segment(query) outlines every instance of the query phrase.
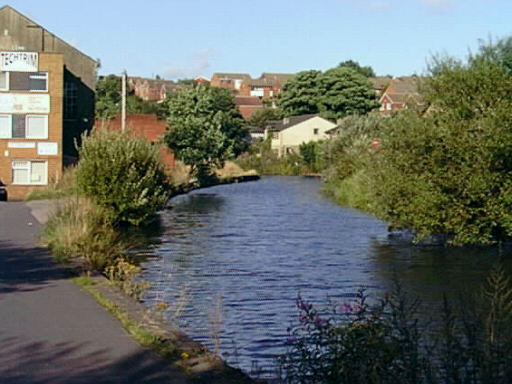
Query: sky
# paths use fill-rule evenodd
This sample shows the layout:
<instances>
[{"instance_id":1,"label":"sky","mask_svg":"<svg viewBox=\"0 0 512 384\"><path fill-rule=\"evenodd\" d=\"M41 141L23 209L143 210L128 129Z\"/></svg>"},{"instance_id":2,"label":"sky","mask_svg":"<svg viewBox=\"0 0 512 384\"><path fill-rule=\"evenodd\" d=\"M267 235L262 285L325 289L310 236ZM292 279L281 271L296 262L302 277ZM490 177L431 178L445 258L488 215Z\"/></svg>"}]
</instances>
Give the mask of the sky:
<instances>
[{"instance_id":1,"label":"sky","mask_svg":"<svg viewBox=\"0 0 512 384\"><path fill-rule=\"evenodd\" d=\"M6 3L91 57L101 61L99 75L119 74L125 69L130 76L154 77L158 75L167 79L189 78L199 76L209 77L215 72L240 72L257 77L263 72L293 73L311 69L325 70L350 59L372 67L378 75L400 76L425 73L427 60L435 54L445 54L461 58L477 50L480 40L488 41L512 35L512 0L221 0L148 0L138 1L98 0L77 1L45 0L13 0Z\"/></svg>"}]
</instances>

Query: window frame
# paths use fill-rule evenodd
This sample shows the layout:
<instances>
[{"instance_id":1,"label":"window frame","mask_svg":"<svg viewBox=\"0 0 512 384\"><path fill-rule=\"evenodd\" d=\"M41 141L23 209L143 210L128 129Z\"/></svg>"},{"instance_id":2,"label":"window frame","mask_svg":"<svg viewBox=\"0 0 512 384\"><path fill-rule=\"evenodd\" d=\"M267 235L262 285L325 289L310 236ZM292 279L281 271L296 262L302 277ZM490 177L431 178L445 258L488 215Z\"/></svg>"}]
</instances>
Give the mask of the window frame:
<instances>
[{"instance_id":1,"label":"window frame","mask_svg":"<svg viewBox=\"0 0 512 384\"><path fill-rule=\"evenodd\" d=\"M48 160L36 160L16 159L12 159L11 164L11 177L12 185L26 186L37 185L48 185ZM32 163L45 163L45 170L44 174L43 181L39 183L33 182L31 181L32 175ZM28 170L28 183L15 183L14 178L14 174L15 170ZM26 162L29 166L19 166L15 167L15 162Z\"/></svg>"},{"instance_id":2,"label":"window frame","mask_svg":"<svg viewBox=\"0 0 512 384\"><path fill-rule=\"evenodd\" d=\"M32 139L30 140L39 139L48 139L49 129L49 119L48 115L40 114L26 114L25 117L25 139ZM29 136L28 133L28 128L29 126L28 121L30 117L37 117L41 118L41 117L45 119L45 135L41 137L33 136Z\"/></svg>"},{"instance_id":3,"label":"window frame","mask_svg":"<svg viewBox=\"0 0 512 384\"><path fill-rule=\"evenodd\" d=\"M4 137L0 135L0 139L12 139L12 114L0 114L0 118L5 117L7 117L9 120L9 132L8 136Z\"/></svg>"},{"instance_id":4,"label":"window frame","mask_svg":"<svg viewBox=\"0 0 512 384\"><path fill-rule=\"evenodd\" d=\"M37 71L39 72L34 72L30 73L29 71L29 85L32 76L39 76L44 73L44 77L46 81L46 86L45 90L35 90L31 89L27 90L30 92L41 93L47 93L49 88L49 72L47 71Z\"/></svg>"},{"instance_id":5,"label":"window frame","mask_svg":"<svg viewBox=\"0 0 512 384\"><path fill-rule=\"evenodd\" d=\"M1 71L1 73L5 73L6 77L6 88L1 88L0 86L0 91L9 91L10 87L8 86L10 85L9 82L9 77L10 79L9 72L7 71Z\"/></svg>"}]
</instances>

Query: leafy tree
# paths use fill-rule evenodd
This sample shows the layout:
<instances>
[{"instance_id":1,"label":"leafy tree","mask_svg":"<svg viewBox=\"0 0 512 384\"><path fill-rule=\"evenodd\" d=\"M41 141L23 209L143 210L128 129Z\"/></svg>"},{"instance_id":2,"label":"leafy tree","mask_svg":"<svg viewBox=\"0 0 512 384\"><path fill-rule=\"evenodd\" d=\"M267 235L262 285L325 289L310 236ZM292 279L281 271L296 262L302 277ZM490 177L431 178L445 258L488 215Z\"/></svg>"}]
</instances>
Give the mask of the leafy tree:
<instances>
[{"instance_id":1,"label":"leafy tree","mask_svg":"<svg viewBox=\"0 0 512 384\"><path fill-rule=\"evenodd\" d=\"M342 62L337 66L340 68L350 68L355 70L362 75L366 77L375 77L376 75L372 67L370 66L361 66L358 62L351 60L347 60L343 62Z\"/></svg>"},{"instance_id":2,"label":"leafy tree","mask_svg":"<svg viewBox=\"0 0 512 384\"><path fill-rule=\"evenodd\" d=\"M99 80L96 84L96 106L95 114L97 119L109 119L115 117L120 113L121 95L121 81L120 77L111 74Z\"/></svg>"},{"instance_id":3,"label":"leafy tree","mask_svg":"<svg viewBox=\"0 0 512 384\"><path fill-rule=\"evenodd\" d=\"M319 87L321 91L317 100L318 109L324 117L331 118L338 118L350 115L354 115L365 114L379 106L375 93L369 81L361 74L350 68L339 67L328 70L319 77Z\"/></svg>"},{"instance_id":4,"label":"leafy tree","mask_svg":"<svg viewBox=\"0 0 512 384\"><path fill-rule=\"evenodd\" d=\"M364 114L379 106L369 80L354 69L345 67L336 67L323 73L319 71L310 71L300 72L296 77L285 84L279 102L281 108L285 116L319 113L328 118L337 118L353 114Z\"/></svg>"},{"instance_id":5,"label":"leafy tree","mask_svg":"<svg viewBox=\"0 0 512 384\"><path fill-rule=\"evenodd\" d=\"M488 42L487 43L482 41L479 48L479 53L472 57L471 60L484 60L496 63L498 63L503 66L508 73L512 75L512 37L509 37L501 39L496 43Z\"/></svg>"},{"instance_id":6,"label":"leafy tree","mask_svg":"<svg viewBox=\"0 0 512 384\"><path fill-rule=\"evenodd\" d=\"M233 94L228 90L212 87L207 84L202 84L195 88L181 91L169 100L169 112L168 123L169 129L164 138L165 142L177 157L192 168L192 173L200 178L210 174L213 166L221 166L225 160L234 157L247 150L249 145L248 132L244 124L244 120L237 109L233 99Z\"/></svg>"},{"instance_id":7,"label":"leafy tree","mask_svg":"<svg viewBox=\"0 0 512 384\"><path fill-rule=\"evenodd\" d=\"M264 108L266 109L256 111L247 121L247 124L252 127L264 128L269 120L276 120L281 118L281 112L279 109L271 108Z\"/></svg>"},{"instance_id":8,"label":"leafy tree","mask_svg":"<svg viewBox=\"0 0 512 384\"><path fill-rule=\"evenodd\" d=\"M432 104L431 112L425 117L421 117L410 111L388 120L389 127L382 139L383 150L371 166L373 189L379 191L375 195L375 207L379 208L378 214L398 227L412 228L421 236L433 233L445 234L452 244L490 243L497 240L505 240L512 237L512 78L501 64L483 60L471 60L468 64L449 67L426 82L425 97Z\"/></svg>"},{"instance_id":9,"label":"leafy tree","mask_svg":"<svg viewBox=\"0 0 512 384\"><path fill-rule=\"evenodd\" d=\"M297 75L292 79L286 82L279 99L279 105L285 116L294 116L304 114L311 114L318 113L318 99L320 95L319 80L322 71L312 70L297 73Z\"/></svg>"}]
</instances>

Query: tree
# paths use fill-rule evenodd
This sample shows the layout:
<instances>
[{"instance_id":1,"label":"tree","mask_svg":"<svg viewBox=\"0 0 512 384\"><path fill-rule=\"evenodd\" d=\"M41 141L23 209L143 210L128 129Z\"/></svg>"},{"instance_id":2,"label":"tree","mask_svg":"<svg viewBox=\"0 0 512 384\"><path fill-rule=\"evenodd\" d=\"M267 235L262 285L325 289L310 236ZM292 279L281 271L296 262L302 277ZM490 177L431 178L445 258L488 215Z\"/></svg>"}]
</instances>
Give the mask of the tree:
<instances>
[{"instance_id":1,"label":"tree","mask_svg":"<svg viewBox=\"0 0 512 384\"><path fill-rule=\"evenodd\" d=\"M372 67L370 66L361 66L358 62L351 60L345 60L347 61L342 62L337 66L340 68L350 68L355 70L362 75L366 77L375 77L376 75Z\"/></svg>"},{"instance_id":2,"label":"tree","mask_svg":"<svg viewBox=\"0 0 512 384\"><path fill-rule=\"evenodd\" d=\"M95 114L97 119L109 119L118 115L120 111L121 93L121 80L119 76L113 75L111 74L99 80L96 84L96 97Z\"/></svg>"},{"instance_id":3,"label":"tree","mask_svg":"<svg viewBox=\"0 0 512 384\"><path fill-rule=\"evenodd\" d=\"M251 117L247 119L247 124L251 127L257 127L263 129L265 128L268 121L271 120L276 120L281 118L281 112L279 109L271 108L265 108L265 109L254 112Z\"/></svg>"},{"instance_id":4,"label":"tree","mask_svg":"<svg viewBox=\"0 0 512 384\"><path fill-rule=\"evenodd\" d=\"M195 88L181 91L169 100L169 116L167 120L169 129L164 138L165 142L177 157L192 168L192 174L197 175L201 182L201 177L210 175L213 166L221 166L225 160L234 157L247 150L249 145L248 134L244 121L234 103L233 94L229 90L212 87L207 84L201 84Z\"/></svg>"},{"instance_id":5,"label":"tree","mask_svg":"<svg viewBox=\"0 0 512 384\"><path fill-rule=\"evenodd\" d=\"M111 74L99 80L96 85L96 118L101 119L109 119L114 118L120 114L121 110L121 77ZM133 94L129 94L129 90L127 89L126 109L128 114L159 114L160 107L158 103L151 101L144 100Z\"/></svg>"},{"instance_id":6,"label":"tree","mask_svg":"<svg viewBox=\"0 0 512 384\"><path fill-rule=\"evenodd\" d=\"M322 73L321 71L313 70L299 72L293 79L286 82L281 93L279 101L279 105L285 116L292 116L304 114L311 114L318 113L319 79Z\"/></svg>"},{"instance_id":7,"label":"tree","mask_svg":"<svg viewBox=\"0 0 512 384\"><path fill-rule=\"evenodd\" d=\"M317 101L318 108L322 115L327 118L339 118L350 115L360 115L365 114L379 106L375 93L368 79L353 69L345 67L339 67L328 70L320 76L319 83L319 87L321 91Z\"/></svg>"},{"instance_id":8,"label":"tree","mask_svg":"<svg viewBox=\"0 0 512 384\"><path fill-rule=\"evenodd\" d=\"M354 69L345 67L336 67L323 73L319 71L309 71L301 72L293 79L286 83L280 98L280 106L285 116L291 116L305 114L320 113L327 118L338 118L353 114L364 114L379 106L371 84L368 79Z\"/></svg>"}]
</instances>

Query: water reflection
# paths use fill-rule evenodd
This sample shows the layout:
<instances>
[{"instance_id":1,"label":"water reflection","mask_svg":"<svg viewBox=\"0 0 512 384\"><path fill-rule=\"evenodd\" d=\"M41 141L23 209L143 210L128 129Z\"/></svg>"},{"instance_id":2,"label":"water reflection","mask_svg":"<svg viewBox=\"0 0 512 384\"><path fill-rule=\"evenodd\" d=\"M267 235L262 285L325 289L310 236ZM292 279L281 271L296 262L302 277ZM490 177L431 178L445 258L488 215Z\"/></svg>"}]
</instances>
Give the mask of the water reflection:
<instances>
[{"instance_id":1,"label":"water reflection","mask_svg":"<svg viewBox=\"0 0 512 384\"><path fill-rule=\"evenodd\" d=\"M432 314L439 306L442 292L473 291L480 285L490 267L498 258L496 249L464 249L422 248L388 242L387 237L387 224L361 212L336 206L320 194L320 180L295 177L269 177L257 182L219 186L171 199L170 208L162 214L163 232L154 251L156 257L146 262L143 278L151 281L152 287L144 297L149 307L162 300L171 305L166 318L174 321L195 339L212 347L217 336L221 339L220 353L227 361L249 372L254 361L269 375L273 373L275 356L282 352L287 327L296 321L295 299L299 292L310 301L323 305L328 297L333 301L344 301L344 296L353 294L362 286L368 287L369 293L379 295L390 288L393 275L397 275L405 289L421 299ZM212 326L212 317L222 318L219 330Z\"/></svg>"}]
</instances>

